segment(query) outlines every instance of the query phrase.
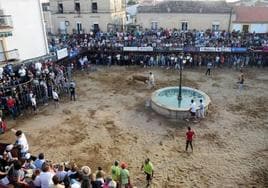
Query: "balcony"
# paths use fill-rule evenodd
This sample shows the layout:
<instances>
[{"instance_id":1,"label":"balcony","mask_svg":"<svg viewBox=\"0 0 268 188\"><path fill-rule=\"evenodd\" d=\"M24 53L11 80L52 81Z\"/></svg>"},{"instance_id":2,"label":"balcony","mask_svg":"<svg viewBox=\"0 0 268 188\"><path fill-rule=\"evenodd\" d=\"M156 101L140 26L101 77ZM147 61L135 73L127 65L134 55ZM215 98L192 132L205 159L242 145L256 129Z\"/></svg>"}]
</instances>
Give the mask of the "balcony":
<instances>
[{"instance_id":1,"label":"balcony","mask_svg":"<svg viewBox=\"0 0 268 188\"><path fill-rule=\"evenodd\" d=\"M2 30L6 31L5 30L9 31L7 30L12 30L13 28L12 20L11 15L0 15L0 28L1 32Z\"/></svg>"},{"instance_id":2,"label":"balcony","mask_svg":"<svg viewBox=\"0 0 268 188\"><path fill-rule=\"evenodd\" d=\"M15 49L13 50L0 52L0 62L7 61L14 61L19 59L19 56L18 49Z\"/></svg>"}]
</instances>

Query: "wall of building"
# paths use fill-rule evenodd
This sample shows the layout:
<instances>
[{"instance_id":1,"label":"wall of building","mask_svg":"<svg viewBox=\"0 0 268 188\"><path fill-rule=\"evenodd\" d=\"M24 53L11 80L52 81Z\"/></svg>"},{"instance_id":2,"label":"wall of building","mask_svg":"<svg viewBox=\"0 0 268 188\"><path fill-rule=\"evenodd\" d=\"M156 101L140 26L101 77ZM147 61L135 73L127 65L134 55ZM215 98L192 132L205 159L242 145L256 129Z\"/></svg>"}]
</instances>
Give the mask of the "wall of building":
<instances>
[{"instance_id":1,"label":"wall of building","mask_svg":"<svg viewBox=\"0 0 268 188\"><path fill-rule=\"evenodd\" d=\"M45 11L43 12L45 25L46 31L48 33L53 31L52 19L51 12L49 11Z\"/></svg>"},{"instance_id":2,"label":"wall of building","mask_svg":"<svg viewBox=\"0 0 268 188\"><path fill-rule=\"evenodd\" d=\"M81 3L80 4L80 12L85 12L89 13L92 12L92 3L96 2L98 7L98 12L111 12L114 8L111 4L115 2L113 1L119 1L117 0L90 0L92 1L86 0L78 0L77 2ZM75 1L67 0L60 0L62 1L56 0L50 0L50 9L52 13L56 13L58 10L58 4L59 2L63 4L63 8L64 12L69 13L75 12L74 9L75 5Z\"/></svg>"},{"instance_id":3,"label":"wall of building","mask_svg":"<svg viewBox=\"0 0 268 188\"><path fill-rule=\"evenodd\" d=\"M20 58L22 60L28 59L45 55L48 51L47 41L43 19L43 16L41 10L41 5L39 1L40 0L0 0L0 8L4 11L4 15L11 15L12 17L13 27L12 36L5 38L7 51L8 50L18 49Z\"/></svg>"},{"instance_id":4,"label":"wall of building","mask_svg":"<svg viewBox=\"0 0 268 188\"><path fill-rule=\"evenodd\" d=\"M125 23L125 15L124 0L94 0L90 1L86 0L79 0L80 6L80 13L75 12L74 7L74 1L68 1L64 0L60 1L63 5L63 14L58 14L58 0L50 0L50 8L52 16L53 33L58 33L60 29L66 28L69 34L73 33L73 29L77 29L77 23L82 23L82 28L86 33L90 32L93 28L93 24L98 24L101 31L107 31L107 24L118 24L120 25ZM91 6L91 2L98 2L98 13L92 13ZM66 27L64 23L67 21L70 24Z\"/></svg>"},{"instance_id":5,"label":"wall of building","mask_svg":"<svg viewBox=\"0 0 268 188\"><path fill-rule=\"evenodd\" d=\"M93 28L93 24L99 24L99 28L104 31L108 30L107 29L107 23L111 23L112 22L112 18L111 14L102 14L98 13L100 14L82 14L79 16L75 14L53 15L55 16L52 17L53 27L53 33L58 33L61 28L62 22L66 22L66 20L69 24L67 27L66 25L67 33L71 34L73 33L73 29L77 29L77 23L81 23L82 24L82 28L86 33L90 32Z\"/></svg>"},{"instance_id":6,"label":"wall of building","mask_svg":"<svg viewBox=\"0 0 268 188\"><path fill-rule=\"evenodd\" d=\"M242 31L243 29L243 25L248 25L249 27L249 32L262 33L267 33L268 31L268 23L235 23L232 25L232 29L236 31Z\"/></svg>"},{"instance_id":7,"label":"wall of building","mask_svg":"<svg viewBox=\"0 0 268 188\"><path fill-rule=\"evenodd\" d=\"M188 23L188 29L194 29L203 30L210 29L212 28L212 24L216 22L220 24L220 28L219 29L223 30L228 30L230 15L228 14L194 14L164 13L159 14L152 13L138 13L137 16L137 24L141 25L144 28L151 28L151 23L156 21L157 23L158 21L158 28L162 27L163 28L174 28L181 29L181 22L183 21L187 21ZM234 16L232 16L232 21L234 18Z\"/></svg>"}]
</instances>

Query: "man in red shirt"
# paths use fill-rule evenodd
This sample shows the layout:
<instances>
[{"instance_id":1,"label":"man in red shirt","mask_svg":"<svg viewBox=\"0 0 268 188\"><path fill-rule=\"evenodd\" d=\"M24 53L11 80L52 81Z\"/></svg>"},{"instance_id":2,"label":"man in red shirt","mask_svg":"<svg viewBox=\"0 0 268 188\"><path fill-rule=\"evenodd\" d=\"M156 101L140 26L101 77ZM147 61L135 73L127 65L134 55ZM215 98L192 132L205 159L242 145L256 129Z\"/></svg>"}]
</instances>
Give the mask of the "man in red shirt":
<instances>
[{"instance_id":1,"label":"man in red shirt","mask_svg":"<svg viewBox=\"0 0 268 188\"><path fill-rule=\"evenodd\" d=\"M15 105L16 103L15 99L14 99L10 96L9 96L6 103L7 103L7 108L8 106L9 111L11 114L13 119L17 118L16 117L16 109Z\"/></svg>"},{"instance_id":2,"label":"man in red shirt","mask_svg":"<svg viewBox=\"0 0 268 188\"><path fill-rule=\"evenodd\" d=\"M192 141L195 134L193 130L191 130L191 127L188 127L188 131L186 133L186 153L189 145L190 145L190 146L193 152L193 150Z\"/></svg>"}]
</instances>

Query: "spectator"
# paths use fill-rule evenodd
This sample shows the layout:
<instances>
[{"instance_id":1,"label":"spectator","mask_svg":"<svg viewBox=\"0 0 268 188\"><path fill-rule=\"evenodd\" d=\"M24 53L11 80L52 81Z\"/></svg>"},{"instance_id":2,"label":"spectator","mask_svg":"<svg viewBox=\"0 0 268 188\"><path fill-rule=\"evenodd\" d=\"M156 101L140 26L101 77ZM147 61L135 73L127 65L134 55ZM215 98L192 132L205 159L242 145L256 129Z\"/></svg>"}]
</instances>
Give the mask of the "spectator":
<instances>
[{"instance_id":1,"label":"spectator","mask_svg":"<svg viewBox=\"0 0 268 188\"><path fill-rule=\"evenodd\" d=\"M15 99L13 99L10 95L7 100L7 105L8 109L11 114L13 119L15 119L17 115L16 110L15 103L16 103Z\"/></svg>"},{"instance_id":2,"label":"spectator","mask_svg":"<svg viewBox=\"0 0 268 188\"><path fill-rule=\"evenodd\" d=\"M7 126L6 122L2 120L1 116L0 118L0 134L2 134L6 132Z\"/></svg>"},{"instance_id":3,"label":"spectator","mask_svg":"<svg viewBox=\"0 0 268 188\"><path fill-rule=\"evenodd\" d=\"M149 75L149 80L148 85L149 83L148 87L151 89L155 87L155 81L154 76L152 72L150 72Z\"/></svg>"},{"instance_id":4,"label":"spectator","mask_svg":"<svg viewBox=\"0 0 268 188\"><path fill-rule=\"evenodd\" d=\"M48 188L53 185L52 181L52 177L55 175L50 172L50 167L48 163L43 163L42 167L42 171L38 177L36 179L36 186L39 187L44 188Z\"/></svg>"},{"instance_id":5,"label":"spectator","mask_svg":"<svg viewBox=\"0 0 268 188\"><path fill-rule=\"evenodd\" d=\"M129 171L125 168L127 168L127 164L123 162L121 164L120 178L120 182L121 188L128 188L128 187L130 183L130 178Z\"/></svg>"},{"instance_id":6,"label":"spectator","mask_svg":"<svg viewBox=\"0 0 268 188\"><path fill-rule=\"evenodd\" d=\"M120 179L120 172L119 161L115 161L113 166L111 168L112 180L113 180L118 183Z\"/></svg>"},{"instance_id":7,"label":"spectator","mask_svg":"<svg viewBox=\"0 0 268 188\"><path fill-rule=\"evenodd\" d=\"M205 75L209 75L210 76L212 66L212 62L209 60L207 64L207 70L205 74Z\"/></svg>"},{"instance_id":8,"label":"spectator","mask_svg":"<svg viewBox=\"0 0 268 188\"><path fill-rule=\"evenodd\" d=\"M20 130L11 129L14 133L15 131L16 139L15 146L19 146L21 155L23 157L28 153L29 147L28 142L24 133Z\"/></svg>"},{"instance_id":9,"label":"spectator","mask_svg":"<svg viewBox=\"0 0 268 188\"><path fill-rule=\"evenodd\" d=\"M70 92L70 100L74 100L75 102L76 98L75 95L75 91L76 85L74 81L72 80L70 83L70 88L69 86Z\"/></svg>"},{"instance_id":10,"label":"spectator","mask_svg":"<svg viewBox=\"0 0 268 188\"><path fill-rule=\"evenodd\" d=\"M81 168L82 176L81 188L90 188L90 184L91 185L89 176L91 175L91 170L88 166L84 166Z\"/></svg>"},{"instance_id":11,"label":"spectator","mask_svg":"<svg viewBox=\"0 0 268 188\"><path fill-rule=\"evenodd\" d=\"M36 100L36 96L34 94L30 94L30 99L32 107L32 113L33 111L36 115L37 105Z\"/></svg>"},{"instance_id":12,"label":"spectator","mask_svg":"<svg viewBox=\"0 0 268 188\"><path fill-rule=\"evenodd\" d=\"M200 98L199 111L199 118L202 118L202 120L205 116L205 108L203 102L202 98L201 100Z\"/></svg>"},{"instance_id":13,"label":"spectator","mask_svg":"<svg viewBox=\"0 0 268 188\"><path fill-rule=\"evenodd\" d=\"M195 100L191 100L191 105L189 110L191 117L191 118L196 119L196 105L194 101Z\"/></svg>"},{"instance_id":14,"label":"spectator","mask_svg":"<svg viewBox=\"0 0 268 188\"><path fill-rule=\"evenodd\" d=\"M56 109L59 105L59 98L58 94L55 90L54 88L52 91L52 95L55 105Z\"/></svg>"},{"instance_id":15,"label":"spectator","mask_svg":"<svg viewBox=\"0 0 268 188\"><path fill-rule=\"evenodd\" d=\"M64 164L60 164L56 173L57 176L60 182L63 182L64 178L67 176L67 172L65 170L65 165Z\"/></svg>"},{"instance_id":16,"label":"spectator","mask_svg":"<svg viewBox=\"0 0 268 188\"><path fill-rule=\"evenodd\" d=\"M105 172L103 171L101 167L98 167L98 169L95 174L96 174L96 181L101 182L101 185L105 184L104 183Z\"/></svg>"},{"instance_id":17,"label":"spectator","mask_svg":"<svg viewBox=\"0 0 268 188\"><path fill-rule=\"evenodd\" d=\"M12 184L16 187L24 187L28 185L24 180L24 176L25 174L22 168L22 163L18 160L16 160L15 162L14 160L13 167L12 166L8 173L9 180L11 184Z\"/></svg>"},{"instance_id":18,"label":"spectator","mask_svg":"<svg viewBox=\"0 0 268 188\"><path fill-rule=\"evenodd\" d=\"M44 154L42 153L41 152L38 156L38 160L37 158L34 162L35 167L38 169L42 169L42 166L45 162Z\"/></svg>"},{"instance_id":19,"label":"spectator","mask_svg":"<svg viewBox=\"0 0 268 188\"><path fill-rule=\"evenodd\" d=\"M64 188L64 185L61 185L59 180L57 176L55 174L52 179L53 183L53 186L50 188Z\"/></svg>"}]
</instances>

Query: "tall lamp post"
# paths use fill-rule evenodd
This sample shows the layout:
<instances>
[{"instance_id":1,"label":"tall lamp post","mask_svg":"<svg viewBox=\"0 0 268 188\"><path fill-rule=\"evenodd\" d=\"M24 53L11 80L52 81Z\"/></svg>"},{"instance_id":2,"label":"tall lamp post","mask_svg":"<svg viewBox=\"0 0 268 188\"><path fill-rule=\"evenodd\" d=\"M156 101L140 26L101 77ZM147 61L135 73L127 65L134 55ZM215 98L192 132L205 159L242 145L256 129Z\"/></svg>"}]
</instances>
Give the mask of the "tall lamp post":
<instances>
[{"instance_id":1,"label":"tall lamp post","mask_svg":"<svg viewBox=\"0 0 268 188\"><path fill-rule=\"evenodd\" d=\"M179 87L179 92L178 97L179 105L182 99L182 94L180 93L182 93L181 89L182 85L181 87L182 81L182 65L186 63L185 60L185 58L184 60L182 54L180 57L180 61L179 59L180 63L179 61L180 67L180 72Z\"/></svg>"}]
</instances>

